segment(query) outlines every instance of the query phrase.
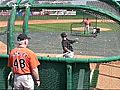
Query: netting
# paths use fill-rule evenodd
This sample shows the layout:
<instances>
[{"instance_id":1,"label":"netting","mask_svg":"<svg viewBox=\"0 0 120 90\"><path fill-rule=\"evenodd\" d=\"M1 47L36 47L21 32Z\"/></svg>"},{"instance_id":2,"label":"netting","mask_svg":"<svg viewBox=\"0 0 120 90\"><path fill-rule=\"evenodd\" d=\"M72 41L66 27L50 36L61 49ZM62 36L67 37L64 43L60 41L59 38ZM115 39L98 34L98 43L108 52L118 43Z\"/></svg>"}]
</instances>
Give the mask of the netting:
<instances>
[{"instance_id":1,"label":"netting","mask_svg":"<svg viewBox=\"0 0 120 90\"><path fill-rule=\"evenodd\" d=\"M71 28L72 30L73 34L75 32L79 33L84 31L82 30L80 30L84 28L84 26L82 22L83 20L83 12L80 11L82 10L69 10L55 9L49 10L50 9L45 9L40 12L44 12L45 15L34 15L40 10L35 10L31 12L31 15L29 19L29 29L30 33L29 34L32 38L30 42L30 48L37 53L56 54L60 54L62 53L61 40L60 34L63 32L64 32L68 33L68 37L71 39L79 38L79 43L73 45L74 49L75 55L80 55L97 56L106 57L110 56L114 56L119 55L120 51L119 50L119 24L116 22L110 19L109 17L96 13L85 11L84 16L84 18L88 17L91 21L92 22L91 27L91 32L93 31L93 27L97 27L100 28L100 33L98 33L96 38L91 37L90 38L88 34L88 37L80 36L72 36L71 33ZM71 14L75 13L75 15L67 15L65 14L66 12L73 13ZM71 26L71 24L75 24L72 27ZM97 22L96 20L97 17ZM90 35L92 35L91 33Z\"/></svg>"},{"instance_id":2,"label":"netting","mask_svg":"<svg viewBox=\"0 0 120 90\"><path fill-rule=\"evenodd\" d=\"M83 54L99 56L107 57L108 56L114 56L119 55L119 25L118 23L103 15L97 14L90 12L89 17L88 15L86 16L90 18L90 19L92 23L92 25L90 27L91 32L93 32L93 27L94 27L98 26L96 27L100 28L100 32L97 36L96 38L95 38L88 37L94 35L91 33L88 35L81 35L77 34L80 36L78 37L83 39L79 41L81 41L81 47L78 48L81 48L82 47L81 51L82 53ZM72 30L72 34L77 33L82 33L84 30L84 24L82 21L79 25L79 23L73 23L71 28ZM95 17L93 18L91 18L91 15ZM97 17L97 21L96 23L96 19Z\"/></svg>"},{"instance_id":3,"label":"netting","mask_svg":"<svg viewBox=\"0 0 120 90\"><path fill-rule=\"evenodd\" d=\"M31 11L29 19L29 29L30 33L28 34L33 38L30 40L30 44L29 47L34 51L37 53L46 53L46 57L49 54L61 54L62 52L61 42L61 38L60 36L61 32L67 32L70 39L71 38L72 39L79 38L79 43L73 45L75 53L75 55L81 55L96 56L100 56L105 57L110 56L119 55L119 40L117 40L119 36L120 35L117 35L119 31L119 24L116 22L111 21L111 19L103 15L101 15L98 13L92 12L88 10L74 9L31 9ZM93 31L93 27L97 27L100 28L101 31L96 38L92 38L93 36L92 34L85 36L87 37L78 36L72 36L71 34L71 30L72 28L72 33L79 33L83 32L84 26L82 22L83 22L83 18L85 18L87 17L92 21L92 25L90 28L91 32ZM25 13L25 11L23 10L19 10L17 14L15 31L17 31L15 35L19 35L17 34L22 32L22 22L24 18L23 16ZM41 3L45 3L45 1L34 1L34 4L38 3L37 2ZM86 4L91 5L94 3L92 2L86 2L88 3L83 3ZM116 49L113 50L114 46L115 45L116 45ZM16 25L20 22L21 22L21 25ZM111 41L114 41L114 39L116 40L115 43ZM71 1L72 4L76 2ZM96 6L99 4L93 4ZM100 2L93 2L95 3L99 3ZM22 20L21 21L18 22L18 20ZM72 27L70 26L73 24L74 24ZM100 6L102 4L98 5ZM97 21L96 19L97 17Z\"/></svg>"},{"instance_id":4,"label":"netting","mask_svg":"<svg viewBox=\"0 0 120 90\"><path fill-rule=\"evenodd\" d=\"M10 15L10 10L0 10L0 23L1 21L0 26L0 54L4 54L7 53L7 27L8 19Z\"/></svg>"},{"instance_id":5,"label":"netting","mask_svg":"<svg viewBox=\"0 0 120 90\"><path fill-rule=\"evenodd\" d=\"M72 39L79 38L79 42L78 44L74 44L74 50L76 55L83 55L102 56L104 57L109 56L120 55L116 53L119 53L119 45L117 40L119 36L118 34L119 30L119 24L116 22L111 21L111 19L103 15L101 15L92 11L87 10L75 9L61 9L57 8L59 9L31 9L31 12L29 20L29 24L30 36L32 37L30 48L37 53L41 53L58 54L62 53L61 41L60 34L63 31L68 33L70 39L71 38ZM86 37L85 38L83 34L83 37L79 36L79 33L83 32L84 28L83 19L88 17L92 22L92 27L91 25L90 29L92 33L94 27L96 27L100 28L101 31L97 38L93 39L94 35L86 35ZM104 9L112 12L117 15L118 11L118 9L114 7L99 1L91 1L83 2L85 1L80 1L79 5L88 5L93 6L93 5L99 8L104 8ZM22 32L22 26L25 12L22 8L21 10L17 11L16 21L16 25L15 30L17 34ZM46 1L37 1L35 0L33 4L39 3L42 4L47 2L51 4L55 3L66 4L76 4L75 1L65 1L67 2L53 1L50 2ZM7 44L7 41L5 33L6 29L5 27L1 27L1 31L2 29L0 36L1 41ZM9 10L7 10L7 12L2 10L1 13L2 16L1 19L4 19L4 16L9 16ZM115 48L113 52L112 46L112 42L114 44L113 47L116 43L116 50ZM78 36L71 36L71 30L72 28L72 33L78 34ZM101 40L100 37L104 37L101 35L104 35L105 40L103 41L99 41ZM6 1L2 1L1 4L7 4L8 2L7 0ZM107 38L109 37L114 37L116 41L115 43L111 41L113 40L113 38ZM11 1L12 5L13 4L17 1ZM109 51L112 51L110 52L109 53L107 47L110 47ZM22 1L22 3L26 3L28 1ZM109 36L110 34L106 34L109 32L112 36ZM92 43L87 42L89 41L92 42ZM4 26L3 23L2 26ZM94 45L92 45L93 42ZM107 9L109 8L110 10ZM7 27L7 22L6 25Z\"/></svg>"}]
</instances>

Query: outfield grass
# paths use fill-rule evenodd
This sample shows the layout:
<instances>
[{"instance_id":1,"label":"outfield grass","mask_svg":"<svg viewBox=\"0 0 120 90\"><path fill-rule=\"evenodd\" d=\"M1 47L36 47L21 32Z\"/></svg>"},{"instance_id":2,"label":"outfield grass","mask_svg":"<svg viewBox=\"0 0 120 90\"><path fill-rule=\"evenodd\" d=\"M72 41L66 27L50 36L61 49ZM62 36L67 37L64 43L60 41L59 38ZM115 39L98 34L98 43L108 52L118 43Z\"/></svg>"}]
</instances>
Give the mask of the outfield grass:
<instances>
[{"instance_id":1,"label":"outfield grass","mask_svg":"<svg viewBox=\"0 0 120 90\"><path fill-rule=\"evenodd\" d=\"M29 25L29 29L32 33L33 32L48 31L49 33L51 31L52 32L66 31L70 31L70 27L72 23L56 23L52 24L35 24L31 25L33 24ZM112 30L118 30L119 29L119 25L115 23L106 23L100 22L96 24L98 25L97 26L101 28L108 28ZM16 33L17 32L21 32L22 30L22 25L16 25L15 28ZM7 29L7 27L2 27L1 26L0 31L3 31ZM95 25L95 23L91 23L94 25ZM78 28L80 26L78 23ZM77 28L77 25L76 26Z\"/></svg>"},{"instance_id":2,"label":"outfield grass","mask_svg":"<svg viewBox=\"0 0 120 90\"><path fill-rule=\"evenodd\" d=\"M34 31L32 30L37 31L56 31L54 32L59 31L69 31L70 29L70 27L71 23L65 23L61 24L43 24L37 25L39 24L35 25L29 25L29 26L30 31Z\"/></svg>"},{"instance_id":3,"label":"outfield grass","mask_svg":"<svg viewBox=\"0 0 120 90\"><path fill-rule=\"evenodd\" d=\"M49 31L47 32L52 31L56 32L61 31L70 31L70 27L72 23L63 23L59 24L58 23L54 24L39 24L33 25L29 25L29 30L32 31L38 32L41 31ZM112 30L118 30L119 28L119 26L115 23L98 23L98 25L97 23L98 27L104 28L108 28Z\"/></svg>"}]
</instances>

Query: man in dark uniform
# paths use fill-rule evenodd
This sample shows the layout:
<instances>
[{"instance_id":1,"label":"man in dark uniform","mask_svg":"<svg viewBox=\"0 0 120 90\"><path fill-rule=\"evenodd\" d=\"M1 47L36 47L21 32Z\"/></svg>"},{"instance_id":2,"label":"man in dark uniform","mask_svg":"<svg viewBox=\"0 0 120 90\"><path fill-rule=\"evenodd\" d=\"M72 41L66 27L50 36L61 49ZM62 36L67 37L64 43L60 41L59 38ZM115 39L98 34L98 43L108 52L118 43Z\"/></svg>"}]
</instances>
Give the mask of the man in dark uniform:
<instances>
[{"instance_id":1,"label":"man in dark uniform","mask_svg":"<svg viewBox=\"0 0 120 90\"><path fill-rule=\"evenodd\" d=\"M78 41L76 40L70 40L67 38L67 34L64 32L62 33L61 34L62 40L61 45L62 43L63 53L63 57L68 58L73 58L74 56L74 54L72 44Z\"/></svg>"}]
</instances>

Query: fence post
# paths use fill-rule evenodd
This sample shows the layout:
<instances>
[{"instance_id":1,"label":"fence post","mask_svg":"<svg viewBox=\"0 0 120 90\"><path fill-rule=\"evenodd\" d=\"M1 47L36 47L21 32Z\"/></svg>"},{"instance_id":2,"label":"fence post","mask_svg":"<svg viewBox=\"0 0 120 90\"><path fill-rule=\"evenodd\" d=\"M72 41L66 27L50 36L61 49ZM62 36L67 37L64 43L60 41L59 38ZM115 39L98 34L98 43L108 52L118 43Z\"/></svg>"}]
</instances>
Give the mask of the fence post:
<instances>
[{"instance_id":1,"label":"fence post","mask_svg":"<svg viewBox=\"0 0 120 90\"><path fill-rule=\"evenodd\" d=\"M9 53L9 51L13 49L15 45L14 40L14 29L15 29L14 25L16 13L16 5L17 4L13 5L11 12L10 19L9 17L8 23L8 27L7 25L8 29L7 32L8 30L7 39L7 53Z\"/></svg>"},{"instance_id":2,"label":"fence post","mask_svg":"<svg viewBox=\"0 0 120 90\"><path fill-rule=\"evenodd\" d=\"M67 90L72 90L72 65L71 64L67 64Z\"/></svg>"},{"instance_id":3,"label":"fence post","mask_svg":"<svg viewBox=\"0 0 120 90\"><path fill-rule=\"evenodd\" d=\"M23 33L28 34L29 32L28 27L28 23L30 12L30 7L29 6L31 5L27 4L25 5L26 7L25 16L23 24Z\"/></svg>"}]
</instances>

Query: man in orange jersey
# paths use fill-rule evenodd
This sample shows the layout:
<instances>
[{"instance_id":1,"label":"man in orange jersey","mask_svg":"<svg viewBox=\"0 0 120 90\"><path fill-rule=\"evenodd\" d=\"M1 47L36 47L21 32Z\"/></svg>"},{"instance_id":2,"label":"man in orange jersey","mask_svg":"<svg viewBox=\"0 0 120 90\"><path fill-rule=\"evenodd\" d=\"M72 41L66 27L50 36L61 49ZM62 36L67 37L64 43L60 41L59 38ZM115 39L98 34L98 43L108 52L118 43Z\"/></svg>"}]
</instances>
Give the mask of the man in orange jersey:
<instances>
[{"instance_id":1,"label":"man in orange jersey","mask_svg":"<svg viewBox=\"0 0 120 90\"><path fill-rule=\"evenodd\" d=\"M91 23L90 21L87 17L85 21L84 19L84 26L85 24L84 29L84 34L89 32L89 27L90 29Z\"/></svg>"},{"instance_id":2,"label":"man in orange jersey","mask_svg":"<svg viewBox=\"0 0 120 90\"><path fill-rule=\"evenodd\" d=\"M41 64L40 63L37 58L36 54L34 52L27 48L28 44L30 38L26 36L28 35L25 34L19 34L19 36L17 38L17 42L18 46L12 50L11 51L9 55L8 62L8 67L11 67L13 71L14 77L14 89L17 90L32 90L34 89L34 85L35 83L38 87L40 84L40 82L38 70L37 66Z\"/></svg>"}]
</instances>

